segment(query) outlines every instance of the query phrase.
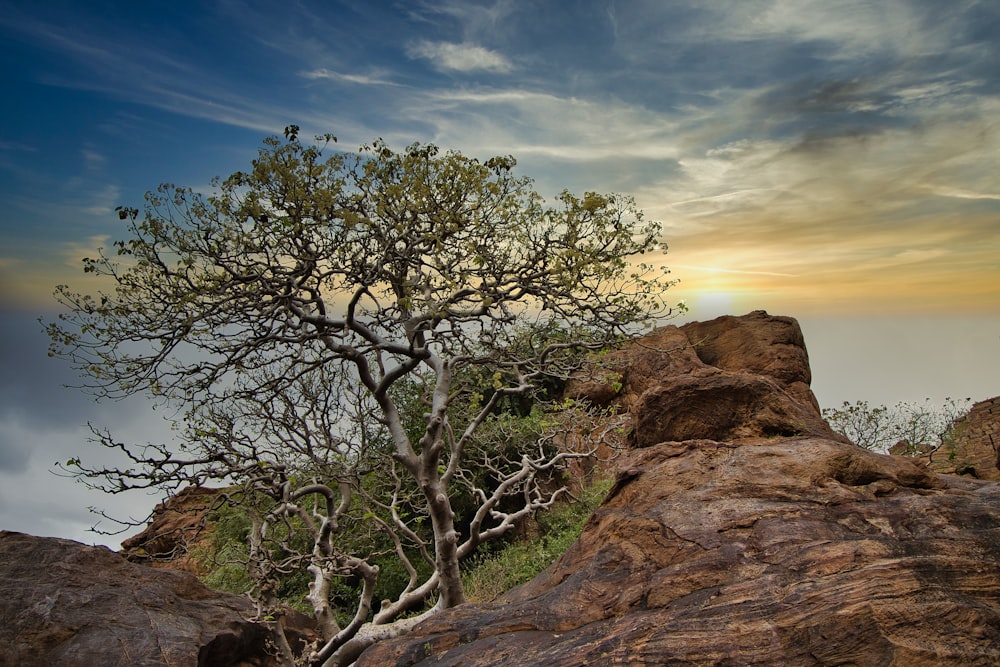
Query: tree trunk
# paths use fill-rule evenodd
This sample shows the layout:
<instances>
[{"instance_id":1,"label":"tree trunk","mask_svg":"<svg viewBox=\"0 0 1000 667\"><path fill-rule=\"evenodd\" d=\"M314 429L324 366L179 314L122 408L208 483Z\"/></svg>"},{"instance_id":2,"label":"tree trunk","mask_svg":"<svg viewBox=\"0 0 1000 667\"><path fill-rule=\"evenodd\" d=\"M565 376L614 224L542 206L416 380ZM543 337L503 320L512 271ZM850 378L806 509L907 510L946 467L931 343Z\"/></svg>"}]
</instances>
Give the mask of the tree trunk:
<instances>
[{"instance_id":1,"label":"tree trunk","mask_svg":"<svg viewBox=\"0 0 1000 667\"><path fill-rule=\"evenodd\" d=\"M440 577L439 590L441 608L449 608L465 602L464 591L461 580L458 553L458 535L455 529L454 514L446 488L434 470L433 479L424 484L424 492L427 498L434 532L435 554L435 566Z\"/></svg>"},{"instance_id":2,"label":"tree trunk","mask_svg":"<svg viewBox=\"0 0 1000 667\"><path fill-rule=\"evenodd\" d=\"M329 658L321 663L322 667L341 667L353 664L365 649L377 642L394 638L408 631L431 615L440 610L440 604L432 609L422 614L383 625L365 624L355 636L343 645Z\"/></svg>"}]
</instances>

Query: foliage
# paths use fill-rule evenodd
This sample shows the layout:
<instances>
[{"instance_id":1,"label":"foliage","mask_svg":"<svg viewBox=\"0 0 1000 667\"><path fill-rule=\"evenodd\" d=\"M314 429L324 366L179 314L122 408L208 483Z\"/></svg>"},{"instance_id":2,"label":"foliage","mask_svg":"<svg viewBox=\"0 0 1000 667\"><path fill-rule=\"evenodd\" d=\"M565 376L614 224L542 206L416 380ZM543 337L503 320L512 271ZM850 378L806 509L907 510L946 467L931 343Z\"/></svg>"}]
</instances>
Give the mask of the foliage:
<instances>
[{"instance_id":1,"label":"foliage","mask_svg":"<svg viewBox=\"0 0 1000 667\"><path fill-rule=\"evenodd\" d=\"M574 497L567 497L552 508L528 523L524 533L471 558L463 574L467 598L472 602L489 602L513 588L534 578L563 554L577 539L586 521L599 506L611 485L610 478L599 478L590 482ZM250 521L239 507L224 505L210 516L211 534L211 550L196 555L208 571L200 579L215 589L237 594L246 594L253 587L246 570ZM386 558L379 562L380 572L378 598L394 597L405 583L405 572L398 560ZM286 583L287 594L280 597L280 603L309 612L301 606L308 587L302 582L297 590ZM347 600L356 595L357 591L344 581L339 596Z\"/></svg>"},{"instance_id":2,"label":"foliage","mask_svg":"<svg viewBox=\"0 0 1000 667\"><path fill-rule=\"evenodd\" d=\"M534 531L526 537L509 543L498 551L477 556L474 563L464 576L467 595L470 600L476 602L489 602L513 588L534 578L569 549L579 536L584 524L603 499L611 485L611 479L598 479L583 489L579 498L563 503L538 517Z\"/></svg>"},{"instance_id":3,"label":"foliage","mask_svg":"<svg viewBox=\"0 0 1000 667\"><path fill-rule=\"evenodd\" d=\"M95 427L95 439L128 459L123 466L90 466L76 457L66 466L86 482L110 492L219 483L236 487L229 497L248 517L246 565L261 616L278 603L288 578L310 576L308 600L324 634L324 645L303 659L314 664L347 664L388 625L435 600L427 614L465 600L459 564L487 540L497 539L566 492L558 483L560 468L596 451L594 416L577 408L575 418L550 419L542 404L578 362L581 352L612 346L673 311L663 298L672 281L636 259L659 245L660 225L645 221L631 197L563 192L547 206L507 155L483 161L417 143L398 153L379 140L355 153L327 151L334 137L317 137L319 145L304 145L291 125L283 138L268 138L249 169L217 182L210 197L168 184L147 195L145 209L118 208L127 233L111 253L84 260L84 271L110 279L114 289L88 296L60 285L56 296L67 311L47 327L52 355L68 359L85 375L84 387L102 399L142 393L171 408L181 442L128 444ZM402 590L378 604L379 564L395 560ZM358 591L350 619L344 623L338 596L346 581ZM518 437L512 416L537 421Z\"/></svg>"},{"instance_id":4,"label":"foliage","mask_svg":"<svg viewBox=\"0 0 1000 667\"><path fill-rule=\"evenodd\" d=\"M902 442L902 454L915 455L934 451L950 443L959 435L956 430L959 419L967 413L971 399L958 400L948 397L941 406L933 406L928 398L923 403L901 402L890 408L883 405L873 406L866 401L844 402L839 409L823 409L823 416L833 428L859 446L875 451L886 451Z\"/></svg>"}]
</instances>

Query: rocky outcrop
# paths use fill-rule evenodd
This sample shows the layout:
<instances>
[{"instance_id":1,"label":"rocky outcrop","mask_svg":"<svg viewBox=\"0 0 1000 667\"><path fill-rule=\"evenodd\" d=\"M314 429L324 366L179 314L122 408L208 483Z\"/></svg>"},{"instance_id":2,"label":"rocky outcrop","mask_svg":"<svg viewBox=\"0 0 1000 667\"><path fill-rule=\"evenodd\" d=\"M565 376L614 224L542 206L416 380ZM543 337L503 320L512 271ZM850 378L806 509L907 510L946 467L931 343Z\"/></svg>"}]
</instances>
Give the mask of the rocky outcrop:
<instances>
[{"instance_id":1,"label":"rocky outcrop","mask_svg":"<svg viewBox=\"0 0 1000 667\"><path fill-rule=\"evenodd\" d=\"M62 667L83 667L125 665L180 667L260 667L270 664L266 628L248 620L253 612L247 599L210 590L188 573L154 569L131 563L105 547L90 547L68 540L36 537L0 530L0 667L22 667L26 665L58 665Z\"/></svg>"},{"instance_id":2,"label":"rocky outcrop","mask_svg":"<svg viewBox=\"0 0 1000 667\"><path fill-rule=\"evenodd\" d=\"M168 498L154 508L150 522L142 532L122 542L122 555L129 561L190 572L196 575L205 575L205 556L197 557L194 551L201 546L206 553L211 538L206 531L207 515L223 490L203 487L188 487Z\"/></svg>"},{"instance_id":3,"label":"rocky outcrop","mask_svg":"<svg viewBox=\"0 0 1000 667\"><path fill-rule=\"evenodd\" d=\"M935 451L920 457L927 460L930 469L936 472L960 474L986 480L1000 481L1000 396L975 403L967 415L958 421L955 428L955 439Z\"/></svg>"},{"instance_id":4,"label":"rocky outcrop","mask_svg":"<svg viewBox=\"0 0 1000 667\"><path fill-rule=\"evenodd\" d=\"M618 460L617 481L572 548L542 575L489 605L464 605L426 620L409 635L371 647L359 658L358 667L417 665L908 665L1000 665L1000 485L961 477L936 475L911 459L876 454L850 444L823 424L809 386L807 355L796 322L759 313L661 330L635 347L615 353L602 370L569 385L571 394L631 410L636 448Z\"/></svg>"},{"instance_id":5,"label":"rocky outcrop","mask_svg":"<svg viewBox=\"0 0 1000 667\"><path fill-rule=\"evenodd\" d=\"M573 547L539 577L489 604L460 606L429 618L408 635L370 647L358 660L358 667L417 665L786 665L792 667L822 665L1000 665L1000 484L965 476L939 475L920 460L876 454L852 445L825 425L811 390L808 356L796 321L759 313L661 329L632 346L606 355L591 374L573 379L568 394L630 415L632 450L615 460L615 483ZM0 665L145 665L246 667L272 665L265 628L248 620L253 612L245 599L205 589L191 574L144 567L106 549L0 531ZM214 492L191 490L162 505L150 529L125 544L129 557L145 563L186 552L192 544ZM975 407L965 434L981 434L979 471L996 462L996 400ZM292 636L298 643L310 638L305 626Z\"/></svg>"},{"instance_id":6,"label":"rocky outcrop","mask_svg":"<svg viewBox=\"0 0 1000 667\"><path fill-rule=\"evenodd\" d=\"M761 310L742 317L725 316L714 320L661 328L626 349L614 352L585 377L576 378L567 386L567 396L604 406L615 405L633 414L633 445L643 447L661 442L694 439L728 439L759 436L817 435L842 440L822 419L818 403L809 386L811 379L808 356L799 325L793 318L771 316Z\"/></svg>"}]
</instances>

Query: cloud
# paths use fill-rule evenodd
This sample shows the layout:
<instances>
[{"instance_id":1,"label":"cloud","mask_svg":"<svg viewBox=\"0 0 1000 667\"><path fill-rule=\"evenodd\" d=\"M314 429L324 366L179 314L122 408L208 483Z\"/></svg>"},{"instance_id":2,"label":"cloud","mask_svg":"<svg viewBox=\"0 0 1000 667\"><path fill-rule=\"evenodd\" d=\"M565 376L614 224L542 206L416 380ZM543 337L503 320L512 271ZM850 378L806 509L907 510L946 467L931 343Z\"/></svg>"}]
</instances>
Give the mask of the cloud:
<instances>
[{"instance_id":1,"label":"cloud","mask_svg":"<svg viewBox=\"0 0 1000 667\"><path fill-rule=\"evenodd\" d=\"M965 13L953 7L934 2L888 0L882 3L860 0L832 3L821 0L756 0L736 3L725 0L710 0L702 5L711 19L700 23L704 33L690 37L737 42L768 40L812 45L825 51L832 60L853 60L877 54L889 54L901 57L916 57L946 51L964 31Z\"/></svg>"},{"instance_id":2,"label":"cloud","mask_svg":"<svg viewBox=\"0 0 1000 667\"><path fill-rule=\"evenodd\" d=\"M211 70L175 57L170 50L156 48L156 43L133 35L128 31L116 31L110 36L111 27L88 26L91 31L82 30L76 25L65 25L23 16L18 16L6 21L17 33L50 50L69 56L76 70L70 77L64 74L47 74L41 81L47 85L70 89L91 91L191 117L206 119L239 127L270 132L294 115L291 110L263 104L260 99L241 95L224 82L212 79Z\"/></svg>"},{"instance_id":3,"label":"cloud","mask_svg":"<svg viewBox=\"0 0 1000 667\"><path fill-rule=\"evenodd\" d=\"M32 152L37 152L37 147L32 146L14 141L0 141L0 151Z\"/></svg>"},{"instance_id":4,"label":"cloud","mask_svg":"<svg viewBox=\"0 0 1000 667\"><path fill-rule=\"evenodd\" d=\"M84 257L97 257L98 249L108 250L111 236L101 234L82 239L63 242L60 246L59 254L63 257L63 265L78 271L82 269Z\"/></svg>"},{"instance_id":5,"label":"cloud","mask_svg":"<svg viewBox=\"0 0 1000 667\"><path fill-rule=\"evenodd\" d=\"M300 77L310 80L331 80L363 85L396 86L401 85L394 82L378 76L372 76L345 74L340 73L324 68L320 68L309 71L299 72Z\"/></svg>"},{"instance_id":6,"label":"cloud","mask_svg":"<svg viewBox=\"0 0 1000 667\"><path fill-rule=\"evenodd\" d=\"M1000 201L1000 194L984 193L975 192L955 187L941 187L929 185L926 188L932 193L938 196L962 199L979 200L993 200Z\"/></svg>"},{"instance_id":7,"label":"cloud","mask_svg":"<svg viewBox=\"0 0 1000 667\"><path fill-rule=\"evenodd\" d=\"M794 278L799 276L795 274L766 271L750 271L737 269L717 267L694 266L685 264L672 264L673 268L685 270L691 270L702 271L716 274L721 273L726 274L747 275L766 276Z\"/></svg>"},{"instance_id":8,"label":"cloud","mask_svg":"<svg viewBox=\"0 0 1000 667\"><path fill-rule=\"evenodd\" d=\"M353 10L358 27L382 25L393 47L360 47L368 33L349 35L317 6L280 17L256 12L253 30L270 37L269 47L294 60L295 83L330 81L349 86L308 86L307 102L291 112L253 102L227 81L214 79L195 63L160 57L149 47L129 70L127 44L61 32L62 48L79 59L107 64L112 77L89 83L177 113L272 131L294 118L305 128L334 129L344 145L380 136L399 144L425 139L475 155L512 152L545 195L562 188L631 191L651 218L663 220L673 256L689 267L718 267L714 279L749 280L764 290L767 277L785 286L794 275L804 291L811 274L840 275L839 266L912 277L912 267L948 271L962 261L979 267L992 241L971 243L976 234L992 239L987 223L996 212L995 175L1000 167L995 74L979 64L996 47L973 25L984 6L969 2L949 9L930 1L851 2L837 7L817 0L748 0L744 2L709 0L693 6L639 0L563 15L553 11L523 11L514 3L423 2L389 17L368 6ZM517 79L496 76L489 86L454 85L399 59L399 43L409 55L446 72L517 74ZM608 49L576 50L580 29L616 42ZM908 251L927 253L935 243L951 252L900 263ZM328 29L353 47L322 46L319 33ZM111 190L89 207L107 211ZM549 42L530 43L542 30L551 35ZM921 235L923 246L909 248L908 240Z\"/></svg>"},{"instance_id":9,"label":"cloud","mask_svg":"<svg viewBox=\"0 0 1000 667\"><path fill-rule=\"evenodd\" d=\"M72 479L54 474L55 462L76 456L89 456L84 436L80 431L47 432L43 435L28 433L26 443L33 448L31 460L24 469L16 471L0 469L0 529L18 531L40 536L52 536L73 539L86 544L102 544L116 550L123 539L138 532L138 527L120 535L105 535L90 531L97 523L102 530L113 531L120 527L90 512L91 506L117 518L143 518L155 505L161 496L136 492L114 496L90 489Z\"/></svg>"},{"instance_id":10,"label":"cloud","mask_svg":"<svg viewBox=\"0 0 1000 667\"><path fill-rule=\"evenodd\" d=\"M141 518L156 503L156 497L139 493L111 496L87 489L73 480L52 474L57 464L73 457L80 457L90 464L123 464L117 454L88 442L90 435L86 422L113 426L115 436L134 443L163 441L172 437L168 424L139 399L100 403L80 391L66 387L78 383L76 373L66 361L47 357L48 341L34 315L5 311L0 313L0 366L4 371L0 376L0 529L19 530L38 535L55 535L116 546L122 537L103 537L86 531L98 519L86 509L91 506L107 509L113 516Z\"/></svg>"},{"instance_id":11,"label":"cloud","mask_svg":"<svg viewBox=\"0 0 1000 667\"><path fill-rule=\"evenodd\" d=\"M25 313L34 313L33 318L42 312L49 313L58 307L52 295L57 284L69 284L77 292L94 294L104 290L113 289L107 278L84 273L82 259L86 257L95 257L99 248L109 249L111 237L107 235L96 235L85 239L61 241L55 239L42 243L32 243L29 251L19 256L12 255L0 256L0 308Z\"/></svg>"},{"instance_id":12,"label":"cloud","mask_svg":"<svg viewBox=\"0 0 1000 667\"><path fill-rule=\"evenodd\" d=\"M405 109L414 118L424 118L433 125L436 141L472 152L483 151L513 154L519 158L588 164L598 167L611 161L635 158L642 160L674 160L679 154L677 124L669 115L614 99L589 99L528 90L521 88L484 87L473 89L445 89L433 90L413 100Z\"/></svg>"},{"instance_id":13,"label":"cloud","mask_svg":"<svg viewBox=\"0 0 1000 667\"><path fill-rule=\"evenodd\" d=\"M103 169L107 163L107 156L98 151L91 148L83 148L80 153L84 163L84 170L90 172L99 171Z\"/></svg>"},{"instance_id":14,"label":"cloud","mask_svg":"<svg viewBox=\"0 0 1000 667\"><path fill-rule=\"evenodd\" d=\"M507 0L500 0L490 3L471 3L466 0L417 0L407 4L408 15L414 22L435 28L447 26L449 32L456 32L464 36L464 42L474 42L486 37L501 35L519 18L518 4ZM537 14L538 8L534 7L528 11L533 19ZM442 24L439 20L440 16L446 18L449 23Z\"/></svg>"},{"instance_id":15,"label":"cloud","mask_svg":"<svg viewBox=\"0 0 1000 667\"><path fill-rule=\"evenodd\" d=\"M30 457L27 446L28 440L23 437L24 429L18 424L6 424L4 419L0 418L0 471L10 474L20 473L27 470Z\"/></svg>"},{"instance_id":16,"label":"cloud","mask_svg":"<svg viewBox=\"0 0 1000 667\"><path fill-rule=\"evenodd\" d=\"M121 188L115 184L108 184L89 195L89 202L84 206L83 210L90 215L99 216L110 216L116 205L120 204Z\"/></svg>"},{"instance_id":17,"label":"cloud","mask_svg":"<svg viewBox=\"0 0 1000 667\"><path fill-rule=\"evenodd\" d=\"M474 44L463 43L435 42L422 40L409 45L407 49L409 55L413 58L422 58L430 61L435 68L444 71L471 72L482 71L503 74L513 71L514 66L506 57L499 53Z\"/></svg>"}]
</instances>

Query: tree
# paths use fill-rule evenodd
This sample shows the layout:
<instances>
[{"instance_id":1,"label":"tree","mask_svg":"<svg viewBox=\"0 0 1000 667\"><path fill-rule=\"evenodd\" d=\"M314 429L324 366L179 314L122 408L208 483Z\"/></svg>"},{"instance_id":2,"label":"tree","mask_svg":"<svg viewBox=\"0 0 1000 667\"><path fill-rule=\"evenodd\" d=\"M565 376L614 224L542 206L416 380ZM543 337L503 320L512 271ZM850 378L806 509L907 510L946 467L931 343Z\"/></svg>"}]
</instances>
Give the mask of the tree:
<instances>
[{"instance_id":1,"label":"tree","mask_svg":"<svg viewBox=\"0 0 1000 667\"><path fill-rule=\"evenodd\" d=\"M968 410L970 399L958 400L948 397L941 407L934 407L927 398L923 403L901 402L890 408L883 405L873 406L866 401L844 402L839 409L823 409L823 415L833 428L861 447L875 451L886 451L900 443L905 443L902 450L906 455L931 454L956 438L956 423Z\"/></svg>"},{"instance_id":2,"label":"tree","mask_svg":"<svg viewBox=\"0 0 1000 667\"><path fill-rule=\"evenodd\" d=\"M894 444L892 422L888 407L882 406L872 406L866 401L859 401L852 403L845 401L840 408L823 408L823 415L833 429L846 437L852 442L860 447L874 451L882 451Z\"/></svg>"},{"instance_id":3,"label":"tree","mask_svg":"<svg viewBox=\"0 0 1000 667\"><path fill-rule=\"evenodd\" d=\"M436 595L434 611L464 602L459 565L482 541L501 536L529 513L552 502L559 493L538 477L592 451L583 422L575 440L549 422L529 449L510 451L476 439L509 399L528 398L547 377L567 375L578 352L611 346L673 310L663 299L671 280L635 259L658 246L660 225L646 221L629 196L563 193L548 207L527 178L514 176L512 156L480 160L416 143L397 153L380 140L355 152L325 152L336 139L327 134L307 147L291 125L282 138L267 138L249 170L215 182L211 197L168 184L147 195L144 209L119 208L127 238L114 243L115 253L84 259L84 271L109 278L115 289L89 296L58 286L57 298L67 311L47 327L53 355L68 359L85 374L84 388L103 398L144 394L173 407L183 443L134 446L95 428L96 441L125 453L127 466L92 468L75 459L70 466L78 476L109 492L220 482L234 486L228 500L245 503L252 515L250 568L262 613L275 603L275 579L283 572L307 567L312 577L309 598L325 641L307 657L312 664L345 664L379 636L401 631L400 615ZM398 596L372 612L378 569L369 556L337 542L348 522L380 535L408 571L409 581ZM361 583L354 616L342 623L330 603L331 584L341 578ZM460 534L454 503L463 492L476 505ZM416 424L407 405L422 408Z\"/></svg>"}]
</instances>

